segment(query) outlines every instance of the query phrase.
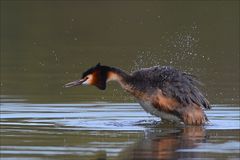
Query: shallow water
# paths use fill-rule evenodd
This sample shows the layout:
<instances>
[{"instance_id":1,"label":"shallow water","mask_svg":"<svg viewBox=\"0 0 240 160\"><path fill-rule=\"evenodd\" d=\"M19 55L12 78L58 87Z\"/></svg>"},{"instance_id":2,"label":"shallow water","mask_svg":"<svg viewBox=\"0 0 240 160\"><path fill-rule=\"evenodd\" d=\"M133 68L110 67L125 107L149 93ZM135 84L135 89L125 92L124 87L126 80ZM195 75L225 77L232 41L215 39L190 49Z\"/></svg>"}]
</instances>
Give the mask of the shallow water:
<instances>
[{"instance_id":1,"label":"shallow water","mask_svg":"<svg viewBox=\"0 0 240 160\"><path fill-rule=\"evenodd\" d=\"M206 112L211 122L211 123L203 127L191 126L185 126L181 124L162 124L159 119L148 114L136 103L112 103L72 104L36 104L20 102L16 103L12 102L1 103L1 159L5 160L16 159L31 159L35 160L44 159L127 159L194 159L238 159L240 146L239 133L240 128L239 113L239 106L225 105L214 105L212 110Z\"/></svg>"}]
</instances>

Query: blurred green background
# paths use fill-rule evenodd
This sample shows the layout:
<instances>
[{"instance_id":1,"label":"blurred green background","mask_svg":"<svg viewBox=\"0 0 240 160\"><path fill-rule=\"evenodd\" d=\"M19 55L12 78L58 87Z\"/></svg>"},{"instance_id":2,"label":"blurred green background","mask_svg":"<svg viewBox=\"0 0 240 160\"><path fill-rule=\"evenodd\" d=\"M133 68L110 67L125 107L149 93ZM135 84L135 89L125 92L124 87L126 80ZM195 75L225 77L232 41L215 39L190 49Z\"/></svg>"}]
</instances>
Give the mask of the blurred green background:
<instances>
[{"instance_id":1,"label":"blurred green background","mask_svg":"<svg viewBox=\"0 0 240 160\"><path fill-rule=\"evenodd\" d=\"M27 1L22 0L14 1L1 0L1 99L22 99L32 102L62 102L85 102L100 101L129 102L134 101L125 94L116 83L110 84L106 91L100 91L93 87L87 87L64 89L63 84L80 77L84 70L99 62L106 65L119 67L129 72L135 69L157 65L171 65L198 76L204 84L203 89L211 103L239 103L239 1L62 1Z\"/></svg>"}]
</instances>

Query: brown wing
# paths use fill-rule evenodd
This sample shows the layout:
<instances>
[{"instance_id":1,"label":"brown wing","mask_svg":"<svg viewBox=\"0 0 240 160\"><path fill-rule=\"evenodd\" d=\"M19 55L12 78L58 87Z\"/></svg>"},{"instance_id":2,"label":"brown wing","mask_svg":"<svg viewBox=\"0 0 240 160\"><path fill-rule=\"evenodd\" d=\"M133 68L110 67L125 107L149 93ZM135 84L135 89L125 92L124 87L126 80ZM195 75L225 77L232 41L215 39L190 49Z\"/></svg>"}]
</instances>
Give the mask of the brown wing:
<instances>
[{"instance_id":1,"label":"brown wing","mask_svg":"<svg viewBox=\"0 0 240 160\"><path fill-rule=\"evenodd\" d=\"M199 82L195 76L182 72L172 67L168 66L165 66L161 67L157 66L155 67L149 68L138 71L133 73L132 75L136 81L133 83L137 85L138 90L147 91L150 87L155 88L159 88L166 97L173 98L177 100L178 102L184 106L187 106L191 104L197 104L197 105L210 110L210 106L208 100L206 99L198 88L198 87L201 83ZM138 85L137 84L138 82L142 82ZM142 85L143 83L144 81L144 85Z\"/></svg>"},{"instance_id":2,"label":"brown wing","mask_svg":"<svg viewBox=\"0 0 240 160\"><path fill-rule=\"evenodd\" d=\"M201 107L194 103L186 105L182 105L176 98L170 98L163 95L161 90L158 90L156 95L152 100L152 105L157 109L162 112L163 112L174 115L175 116L181 119L185 124L192 125L200 125L204 124L208 121L206 116L204 112Z\"/></svg>"},{"instance_id":3,"label":"brown wing","mask_svg":"<svg viewBox=\"0 0 240 160\"><path fill-rule=\"evenodd\" d=\"M210 109L210 105L208 101L201 92L198 87L201 83L193 76L189 74L174 70L173 72L169 72L166 79L165 79L160 87L159 87L162 91L165 96L174 98L180 103L184 106L194 105L195 104L203 108Z\"/></svg>"}]
</instances>

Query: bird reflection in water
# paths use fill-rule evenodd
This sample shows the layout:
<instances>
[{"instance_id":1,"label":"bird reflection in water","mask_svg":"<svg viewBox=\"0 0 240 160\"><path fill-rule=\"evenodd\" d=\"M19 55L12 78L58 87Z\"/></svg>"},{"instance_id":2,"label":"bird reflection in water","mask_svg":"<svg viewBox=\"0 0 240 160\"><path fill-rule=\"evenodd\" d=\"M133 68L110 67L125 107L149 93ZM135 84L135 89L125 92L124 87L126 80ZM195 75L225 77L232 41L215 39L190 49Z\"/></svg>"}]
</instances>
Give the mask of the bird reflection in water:
<instances>
[{"instance_id":1,"label":"bird reflection in water","mask_svg":"<svg viewBox=\"0 0 240 160\"><path fill-rule=\"evenodd\" d=\"M127 158L128 159L165 159L177 159L198 157L200 153L188 152L180 152L177 150L184 149L189 149L197 147L199 143L204 142L206 136L204 127L200 126L188 126L190 127L186 127L179 129L168 128L160 129L159 128L148 131L147 130L146 136L138 142L132 146L123 151L123 159ZM130 154L126 154L127 151Z\"/></svg>"}]
</instances>

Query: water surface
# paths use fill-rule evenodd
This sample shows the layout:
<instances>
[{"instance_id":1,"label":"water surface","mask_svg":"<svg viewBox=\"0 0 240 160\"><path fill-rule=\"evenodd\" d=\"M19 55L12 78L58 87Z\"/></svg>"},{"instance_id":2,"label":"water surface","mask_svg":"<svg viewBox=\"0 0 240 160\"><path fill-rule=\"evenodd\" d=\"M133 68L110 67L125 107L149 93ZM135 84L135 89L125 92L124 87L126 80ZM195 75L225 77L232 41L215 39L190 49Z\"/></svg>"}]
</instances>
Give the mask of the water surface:
<instances>
[{"instance_id":1,"label":"water surface","mask_svg":"<svg viewBox=\"0 0 240 160\"><path fill-rule=\"evenodd\" d=\"M162 124L159 118L147 114L137 103L123 103L61 104L36 104L20 102L20 103L9 102L1 104L1 157L3 160L16 159L31 159L35 160L44 159L140 159L213 159L238 159L240 146L239 133L240 129L239 106L225 105L214 105L212 110L206 112L209 118L211 123L205 126L185 126L181 124Z\"/></svg>"}]
</instances>

